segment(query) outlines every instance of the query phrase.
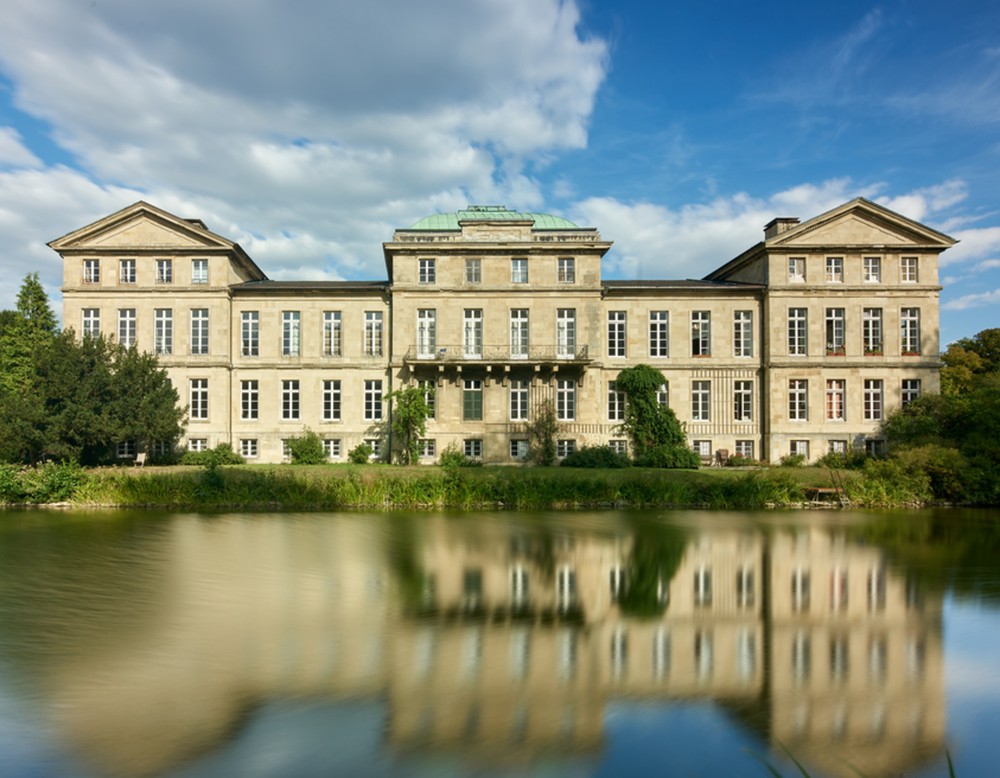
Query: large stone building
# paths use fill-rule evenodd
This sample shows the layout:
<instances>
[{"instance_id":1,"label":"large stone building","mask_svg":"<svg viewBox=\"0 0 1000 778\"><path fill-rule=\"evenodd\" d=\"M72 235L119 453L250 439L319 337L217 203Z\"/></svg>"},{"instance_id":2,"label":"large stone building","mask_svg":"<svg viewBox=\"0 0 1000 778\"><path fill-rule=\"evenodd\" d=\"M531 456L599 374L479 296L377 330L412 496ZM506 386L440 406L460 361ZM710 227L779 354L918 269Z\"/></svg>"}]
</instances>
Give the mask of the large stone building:
<instances>
[{"instance_id":1,"label":"large stone building","mask_svg":"<svg viewBox=\"0 0 1000 778\"><path fill-rule=\"evenodd\" d=\"M779 217L764 227L764 240L699 280L604 280L600 263L612 245L595 230L549 215L481 205L422 219L384 244L387 281L272 282L239 245L210 231L200 220L180 218L141 201L48 244L64 258L64 324L83 334L102 333L157 354L189 410L185 447L197 450L228 442L251 461L282 461L288 440L309 428L320 434L334 461L365 440L386 452L390 391L412 383L432 389L433 416L421 445L422 460L432 462L448 445L488 462L516 462L528 452L527 423L543 402L551 401L558 418L558 453L594 443L626 448L620 428L625 399L614 387L619 370L643 362L663 372L663 397L684 424L692 445L708 460L719 450L774 462L790 452L812 458L853 447L879 448L878 427L886 412L939 385L938 256L954 239L860 197L808 221ZM135 450L127 440L119 448L124 456Z\"/></svg>"}]
</instances>

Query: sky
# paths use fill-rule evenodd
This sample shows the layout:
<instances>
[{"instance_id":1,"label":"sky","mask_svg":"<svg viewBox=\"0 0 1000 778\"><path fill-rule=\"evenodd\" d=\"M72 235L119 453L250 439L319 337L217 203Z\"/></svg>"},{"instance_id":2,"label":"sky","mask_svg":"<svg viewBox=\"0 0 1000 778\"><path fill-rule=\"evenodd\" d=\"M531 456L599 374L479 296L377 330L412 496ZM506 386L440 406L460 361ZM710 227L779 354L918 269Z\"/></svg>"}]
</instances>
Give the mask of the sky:
<instances>
[{"instance_id":1,"label":"sky","mask_svg":"<svg viewBox=\"0 0 1000 778\"><path fill-rule=\"evenodd\" d=\"M866 197L959 239L942 257L941 345L1000 323L1000 4L954 0L815 3L640 0L221 0L6 0L0 34L0 281L0 308L12 308L24 274L37 271L57 311L61 306L61 260L45 243L142 199L183 217L199 217L214 231L241 244L271 279L384 279L382 242L425 215L481 203L556 214L597 230L615 245L605 261L605 278L699 278L762 239L762 226L776 216L809 218L856 196Z\"/></svg>"}]
</instances>

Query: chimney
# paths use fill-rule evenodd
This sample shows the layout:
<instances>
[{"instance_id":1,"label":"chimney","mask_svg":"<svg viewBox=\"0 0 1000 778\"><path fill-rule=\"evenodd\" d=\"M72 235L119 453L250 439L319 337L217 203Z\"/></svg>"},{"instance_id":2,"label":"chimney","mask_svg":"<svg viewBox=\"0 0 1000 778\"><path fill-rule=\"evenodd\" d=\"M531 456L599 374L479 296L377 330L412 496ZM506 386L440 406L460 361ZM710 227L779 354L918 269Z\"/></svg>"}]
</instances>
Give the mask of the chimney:
<instances>
[{"instance_id":1,"label":"chimney","mask_svg":"<svg viewBox=\"0 0 1000 778\"><path fill-rule=\"evenodd\" d=\"M789 230L797 226L800 222L799 218L795 217L778 217L769 222L764 228L764 234L765 240L772 238Z\"/></svg>"}]
</instances>

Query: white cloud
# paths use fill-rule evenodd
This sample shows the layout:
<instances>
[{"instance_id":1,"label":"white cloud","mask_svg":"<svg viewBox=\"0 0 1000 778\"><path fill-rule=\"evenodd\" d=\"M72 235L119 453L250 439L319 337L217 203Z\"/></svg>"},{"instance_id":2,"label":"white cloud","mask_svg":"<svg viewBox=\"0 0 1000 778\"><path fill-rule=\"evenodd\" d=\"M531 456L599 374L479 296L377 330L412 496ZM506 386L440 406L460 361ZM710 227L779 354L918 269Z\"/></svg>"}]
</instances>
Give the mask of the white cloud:
<instances>
[{"instance_id":1,"label":"white cloud","mask_svg":"<svg viewBox=\"0 0 1000 778\"><path fill-rule=\"evenodd\" d=\"M943 310L963 310L1000 304L1000 289L996 289L987 292L968 294L945 303L941 306Z\"/></svg>"},{"instance_id":2,"label":"white cloud","mask_svg":"<svg viewBox=\"0 0 1000 778\"><path fill-rule=\"evenodd\" d=\"M36 168L42 166L42 161L23 144L21 136L13 127L0 127L0 168Z\"/></svg>"}]
</instances>

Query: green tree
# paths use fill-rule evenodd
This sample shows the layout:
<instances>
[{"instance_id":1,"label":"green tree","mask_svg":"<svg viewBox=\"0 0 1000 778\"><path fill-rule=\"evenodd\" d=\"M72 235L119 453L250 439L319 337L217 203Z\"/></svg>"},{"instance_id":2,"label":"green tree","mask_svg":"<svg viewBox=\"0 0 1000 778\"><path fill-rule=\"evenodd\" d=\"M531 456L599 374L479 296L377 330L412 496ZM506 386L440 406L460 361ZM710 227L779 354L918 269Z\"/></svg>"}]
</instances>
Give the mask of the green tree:
<instances>
[{"instance_id":1,"label":"green tree","mask_svg":"<svg viewBox=\"0 0 1000 778\"><path fill-rule=\"evenodd\" d=\"M617 389L626 393L625 419L621 427L631 440L633 451L637 454L661 447L687 447L685 431L672 410L658 401L658 393L666 383L662 374L650 366L642 364L620 371L615 382Z\"/></svg>"},{"instance_id":2,"label":"green tree","mask_svg":"<svg viewBox=\"0 0 1000 778\"><path fill-rule=\"evenodd\" d=\"M46 294L36 273L25 277L18 295L16 309L13 316L6 316L0 340L0 391L27 391L31 385L37 354L48 346L57 333L57 324Z\"/></svg>"},{"instance_id":3,"label":"green tree","mask_svg":"<svg viewBox=\"0 0 1000 778\"><path fill-rule=\"evenodd\" d=\"M417 461L419 457L419 441L426 433L426 424L431 412L425 388L414 386L408 386L393 392L388 396L393 403L391 413L391 429L395 437L397 450L400 463L406 465ZM429 391L433 397L433 387Z\"/></svg>"},{"instance_id":4,"label":"green tree","mask_svg":"<svg viewBox=\"0 0 1000 778\"><path fill-rule=\"evenodd\" d=\"M542 466L551 466L556 458L556 436L558 425L555 408L551 400L546 400L536 406L531 420L528 425L530 456L535 463Z\"/></svg>"}]
</instances>

